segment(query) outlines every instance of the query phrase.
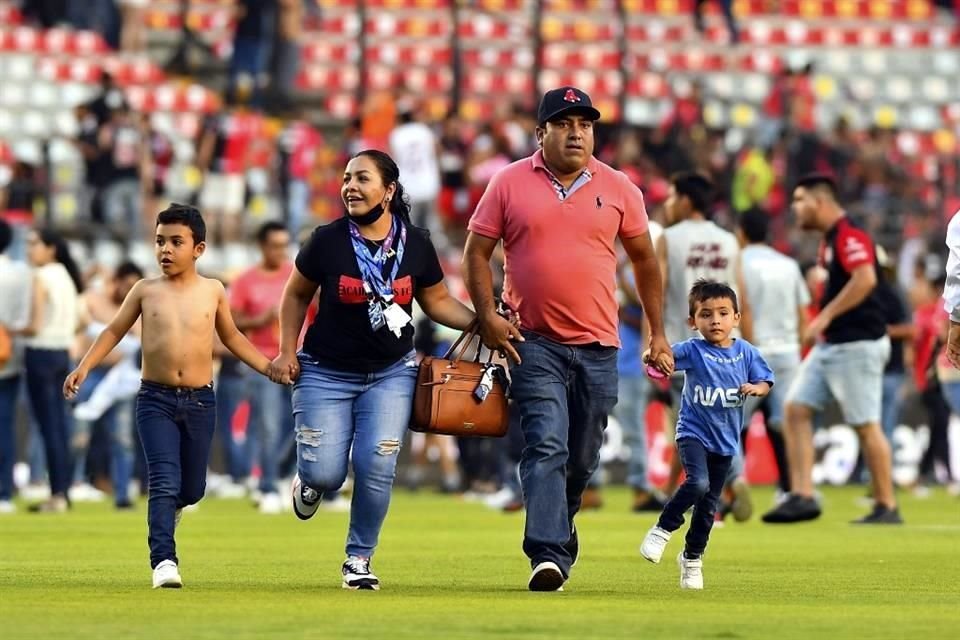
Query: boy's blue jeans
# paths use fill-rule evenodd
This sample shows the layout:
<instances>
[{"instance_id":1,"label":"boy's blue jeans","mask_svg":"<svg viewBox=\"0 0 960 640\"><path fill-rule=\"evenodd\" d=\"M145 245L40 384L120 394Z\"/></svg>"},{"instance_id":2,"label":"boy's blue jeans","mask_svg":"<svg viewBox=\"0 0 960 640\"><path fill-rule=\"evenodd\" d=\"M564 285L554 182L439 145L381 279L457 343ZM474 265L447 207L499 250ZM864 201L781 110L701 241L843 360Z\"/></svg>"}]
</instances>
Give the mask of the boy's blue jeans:
<instances>
[{"instance_id":1,"label":"boy's blue jeans","mask_svg":"<svg viewBox=\"0 0 960 640\"><path fill-rule=\"evenodd\" d=\"M732 456L724 456L707 451L701 442L693 438L682 438L677 440L677 449L686 477L684 482L665 506L657 524L662 529L672 532L680 528L684 522L684 515L689 508L694 509L686 539L685 554L689 557L698 557L704 553L713 523L719 500L732 460Z\"/></svg>"},{"instance_id":2,"label":"boy's blue jeans","mask_svg":"<svg viewBox=\"0 0 960 640\"><path fill-rule=\"evenodd\" d=\"M216 422L216 403L212 384L201 388L172 387L144 380L137 397L136 419L138 431L145 455L148 475L148 539L152 569L165 560L177 561L174 537L175 510L198 502L204 496L208 460Z\"/></svg>"}]
</instances>

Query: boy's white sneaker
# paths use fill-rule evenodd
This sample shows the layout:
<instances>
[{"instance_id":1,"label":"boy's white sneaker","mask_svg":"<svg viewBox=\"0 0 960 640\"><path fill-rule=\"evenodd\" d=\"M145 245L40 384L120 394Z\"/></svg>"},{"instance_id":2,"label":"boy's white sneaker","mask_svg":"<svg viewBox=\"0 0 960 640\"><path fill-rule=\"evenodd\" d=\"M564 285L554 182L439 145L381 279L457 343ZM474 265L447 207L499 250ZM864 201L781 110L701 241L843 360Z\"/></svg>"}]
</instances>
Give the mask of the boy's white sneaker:
<instances>
[{"instance_id":1,"label":"boy's white sneaker","mask_svg":"<svg viewBox=\"0 0 960 640\"><path fill-rule=\"evenodd\" d=\"M279 494L275 492L262 494L259 504L259 512L262 514L280 514L283 510L282 500Z\"/></svg>"},{"instance_id":2,"label":"boy's white sneaker","mask_svg":"<svg viewBox=\"0 0 960 640\"><path fill-rule=\"evenodd\" d=\"M702 558L693 559L689 559L685 557L682 550L676 559L680 568L680 585L681 589L687 589L702 590L704 587L702 569L703 563Z\"/></svg>"},{"instance_id":3,"label":"boy's white sneaker","mask_svg":"<svg viewBox=\"0 0 960 640\"><path fill-rule=\"evenodd\" d=\"M656 564L660 562L665 549L671 537L672 533L654 525L647 533L640 547L640 553L642 557L651 562Z\"/></svg>"},{"instance_id":4,"label":"boy's white sneaker","mask_svg":"<svg viewBox=\"0 0 960 640\"><path fill-rule=\"evenodd\" d=\"M156 566L153 572L152 584L154 589L159 588L182 588L182 580L178 570L177 564L171 560L164 560Z\"/></svg>"}]
</instances>

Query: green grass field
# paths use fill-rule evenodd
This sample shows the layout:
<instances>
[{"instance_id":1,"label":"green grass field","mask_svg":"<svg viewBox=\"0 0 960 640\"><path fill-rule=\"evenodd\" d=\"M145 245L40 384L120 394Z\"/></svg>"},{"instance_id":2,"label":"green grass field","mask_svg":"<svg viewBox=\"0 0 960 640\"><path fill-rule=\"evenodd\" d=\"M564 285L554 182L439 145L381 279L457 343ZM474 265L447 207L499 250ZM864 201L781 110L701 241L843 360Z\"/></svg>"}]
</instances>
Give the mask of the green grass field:
<instances>
[{"instance_id":1,"label":"green grass field","mask_svg":"<svg viewBox=\"0 0 960 640\"><path fill-rule=\"evenodd\" d=\"M675 536L661 565L650 565L637 554L639 541L656 516L630 514L626 490L607 490L605 509L578 516L583 555L563 593L527 593L528 565L520 549L523 515L494 513L483 506L433 494L397 492L373 567L383 582L381 592L351 592L340 589L339 571L348 515L322 512L302 524L291 515L261 516L245 502L209 500L185 516L178 533L183 590L150 590L144 503L133 513L116 513L106 504L80 504L67 516L14 515L0 518L0 638L19 638L644 638L956 638L960 624L960 500L937 490L929 499L902 498L907 526L857 529L846 522L866 510L855 503L862 489L827 489L825 517L812 524L776 527L754 522L715 529L704 567L706 591L681 592L674 560L683 540ZM769 489L756 494L758 505L769 504Z\"/></svg>"}]
</instances>

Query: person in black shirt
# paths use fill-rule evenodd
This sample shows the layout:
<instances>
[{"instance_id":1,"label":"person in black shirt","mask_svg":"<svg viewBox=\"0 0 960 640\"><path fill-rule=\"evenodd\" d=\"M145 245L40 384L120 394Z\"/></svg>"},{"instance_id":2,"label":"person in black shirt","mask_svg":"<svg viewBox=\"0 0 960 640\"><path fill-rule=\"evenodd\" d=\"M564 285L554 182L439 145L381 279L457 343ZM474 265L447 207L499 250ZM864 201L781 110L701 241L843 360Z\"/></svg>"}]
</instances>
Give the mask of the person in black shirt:
<instances>
[{"instance_id":1,"label":"person in black shirt","mask_svg":"<svg viewBox=\"0 0 960 640\"><path fill-rule=\"evenodd\" d=\"M348 215L315 230L296 258L295 267L286 285L280 308L280 354L274 362L280 371L294 379L293 408L296 423L298 471L292 487L294 512L302 521L310 518L319 506L321 493L337 490L345 480L351 449L355 479L345 561L342 566L343 588L378 590L379 582L369 566L388 507L400 447L410 418L417 371L411 317L413 299L434 322L463 330L473 321L475 313L451 296L444 282L438 257L426 231L412 226L397 164L385 153L366 149L352 158L345 169L341 193ZM319 287L318 315L308 330L300 354L295 351L306 310Z\"/></svg>"},{"instance_id":2,"label":"person in black shirt","mask_svg":"<svg viewBox=\"0 0 960 640\"><path fill-rule=\"evenodd\" d=\"M828 272L819 313L807 326L803 343L816 343L802 364L787 396L784 431L791 477L791 495L762 518L769 523L791 523L819 518L822 509L813 496L813 416L833 400L839 404L846 422L856 430L870 474L875 505L871 513L853 523L860 524L902 524L894 495L890 446L880 426L882 399L883 373L891 352L885 309L878 291L879 271L874 244L869 235L850 220L837 200L837 188L832 178L819 174L811 174L800 180L793 193L793 207L801 228L822 233L824 237L820 250L820 263Z\"/></svg>"}]
</instances>

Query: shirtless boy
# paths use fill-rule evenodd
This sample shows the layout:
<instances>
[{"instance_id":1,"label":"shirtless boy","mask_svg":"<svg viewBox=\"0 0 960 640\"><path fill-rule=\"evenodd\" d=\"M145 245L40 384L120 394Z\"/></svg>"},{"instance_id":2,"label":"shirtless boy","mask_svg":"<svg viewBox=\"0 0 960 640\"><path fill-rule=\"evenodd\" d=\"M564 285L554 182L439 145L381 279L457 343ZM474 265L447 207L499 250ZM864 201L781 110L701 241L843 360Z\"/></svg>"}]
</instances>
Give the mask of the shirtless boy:
<instances>
[{"instance_id":1,"label":"shirtless boy","mask_svg":"<svg viewBox=\"0 0 960 640\"><path fill-rule=\"evenodd\" d=\"M215 423L215 397L212 385L214 330L228 349L257 372L270 376L272 364L236 328L222 283L198 275L195 263L205 250L205 224L197 208L175 204L158 214L156 228L156 254L163 276L139 281L130 291L116 315L92 345L76 369L66 377L63 390L68 400L74 397L91 369L97 366L118 343L138 318L142 317L142 384L137 397L136 423L147 461L149 490L148 509L148 539L154 587L182 587L173 534L184 507L198 502L204 494L207 464Z\"/></svg>"}]
</instances>

